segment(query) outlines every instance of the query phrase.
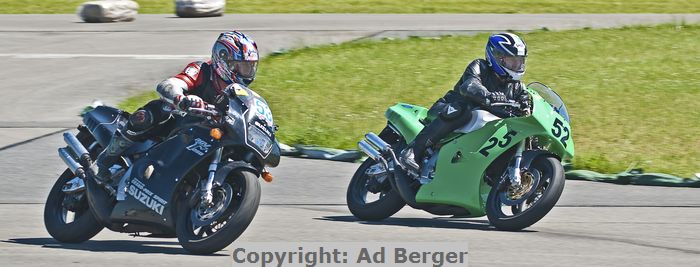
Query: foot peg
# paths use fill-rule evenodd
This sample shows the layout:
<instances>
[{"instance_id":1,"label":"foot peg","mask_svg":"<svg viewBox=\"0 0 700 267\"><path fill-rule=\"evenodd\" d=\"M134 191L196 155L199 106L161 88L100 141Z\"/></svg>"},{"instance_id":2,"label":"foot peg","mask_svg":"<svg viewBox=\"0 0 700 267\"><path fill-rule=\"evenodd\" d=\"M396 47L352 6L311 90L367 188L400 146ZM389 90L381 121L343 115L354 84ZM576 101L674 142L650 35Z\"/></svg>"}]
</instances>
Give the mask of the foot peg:
<instances>
[{"instance_id":1,"label":"foot peg","mask_svg":"<svg viewBox=\"0 0 700 267\"><path fill-rule=\"evenodd\" d=\"M412 171L416 173L419 173L420 167L415 160L413 149L412 147L407 147L409 148L404 149L401 154L401 160L404 166L404 167L409 168L405 171Z\"/></svg>"}]
</instances>

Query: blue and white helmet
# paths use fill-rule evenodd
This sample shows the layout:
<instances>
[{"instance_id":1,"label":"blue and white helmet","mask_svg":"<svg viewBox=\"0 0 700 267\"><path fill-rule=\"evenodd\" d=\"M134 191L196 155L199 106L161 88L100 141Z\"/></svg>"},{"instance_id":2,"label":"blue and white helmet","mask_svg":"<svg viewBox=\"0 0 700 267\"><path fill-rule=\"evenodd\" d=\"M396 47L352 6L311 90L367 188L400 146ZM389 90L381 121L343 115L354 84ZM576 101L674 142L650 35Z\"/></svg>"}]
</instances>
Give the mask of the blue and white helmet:
<instances>
[{"instance_id":1,"label":"blue and white helmet","mask_svg":"<svg viewBox=\"0 0 700 267\"><path fill-rule=\"evenodd\" d=\"M525 66L527 54L527 47L524 41L517 35L510 33L499 33L490 36L486 46L486 58L492 68L499 76L517 81L521 79L525 72Z\"/></svg>"}]
</instances>

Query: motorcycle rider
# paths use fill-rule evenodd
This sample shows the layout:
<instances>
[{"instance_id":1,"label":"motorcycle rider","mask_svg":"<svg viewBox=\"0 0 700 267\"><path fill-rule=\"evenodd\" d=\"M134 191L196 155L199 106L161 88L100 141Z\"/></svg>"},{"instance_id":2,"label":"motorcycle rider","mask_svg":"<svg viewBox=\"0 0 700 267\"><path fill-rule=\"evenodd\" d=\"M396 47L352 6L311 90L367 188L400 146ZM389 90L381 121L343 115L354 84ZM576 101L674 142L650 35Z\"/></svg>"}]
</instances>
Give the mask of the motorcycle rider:
<instances>
[{"instance_id":1,"label":"motorcycle rider","mask_svg":"<svg viewBox=\"0 0 700 267\"><path fill-rule=\"evenodd\" d=\"M97 158L91 169L100 183L107 181L112 177L109 169L112 165L116 164L122 153L135 143L160 135L167 134L168 128L165 124L171 120L173 108L186 112L190 108L205 108L208 103L213 103L226 87L235 83L245 86L250 85L255 79L259 57L256 43L249 36L237 31L228 31L220 34L214 44L210 61L205 62L201 61L189 63L182 72L159 83L156 89L161 98L152 101L140 108L130 116L126 128L117 131L105 149Z\"/></svg>"},{"instance_id":2,"label":"motorcycle rider","mask_svg":"<svg viewBox=\"0 0 700 267\"><path fill-rule=\"evenodd\" d=\"M525 65L527 54L527 48L525 42L517 35L510 33L498 33L490 36L487 42L485 50L485 59L476 59L470 63L452 90L448 91L445 96L441 98L429 109L427 118L428 124L416 137L412 143L401 154L401 160L412 172L419 173L423 163L426 149L436 144L449 133L469 122L471 118L471 110L488 106L492 103L503 102L510 100L517 100L527 104L530 96L525 90L525 85L520 81L525 72Z\"/></svg>"}]
</instances>

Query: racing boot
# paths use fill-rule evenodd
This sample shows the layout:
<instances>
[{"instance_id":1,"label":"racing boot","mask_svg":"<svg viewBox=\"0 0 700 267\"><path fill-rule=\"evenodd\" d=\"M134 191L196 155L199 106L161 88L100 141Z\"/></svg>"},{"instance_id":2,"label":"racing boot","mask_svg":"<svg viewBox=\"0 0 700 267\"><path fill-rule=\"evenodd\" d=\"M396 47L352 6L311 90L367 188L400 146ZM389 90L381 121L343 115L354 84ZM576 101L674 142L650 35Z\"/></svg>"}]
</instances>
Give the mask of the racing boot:
<instances>
[{"instance_id":1,"label":"racing boot","mask_svg":"<svg viewBox=\"0 0 700 267\"><path fill-rule=\"evenodd\" d=\"M405 149L401 153L401 163L409 170L419 174L422 167L427 148L431 147L440 141L444 137L459 126L463 125L470 117L457 119L453 118L447 118L441 115L427 124L415 138L413 142Z\"/></svg>"},{"instance_id":2,"label":"racing boot","mask_svg":"<svg viewBox=\"0 0 700 267\"><path fill-rule=\"evenodd\" d=\"M112 174L109 168L118 163L122 153L132 146L134 142L123 136L118 132L116 132L105 149L97 158L91 169L95 179L99 183L108 183L111 179Z\"/></svg>"},{"instance_id":3,"label":"racing boot","mask_svg":"<svg viewBox=\"0 0 700 267\"><path fill-rule=\"evenodd\" d=\"M400 152L400 159L401 163L406 169L406 171L413 172L417 174L420 173L420 165L416 160L415 158L414 147L413 143Z\"/></svg>"}]
</instances>

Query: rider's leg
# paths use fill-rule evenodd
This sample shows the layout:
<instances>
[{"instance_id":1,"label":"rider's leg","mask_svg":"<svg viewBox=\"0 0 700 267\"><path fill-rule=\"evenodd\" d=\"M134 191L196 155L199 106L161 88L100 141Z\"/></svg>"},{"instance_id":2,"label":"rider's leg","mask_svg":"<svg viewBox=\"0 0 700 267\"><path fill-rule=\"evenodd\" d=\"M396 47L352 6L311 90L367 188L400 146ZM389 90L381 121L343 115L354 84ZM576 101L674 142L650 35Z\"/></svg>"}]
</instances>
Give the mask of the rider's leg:
<instances>
[{"instance_id":1,"label":"rider's leg","mask_svg":"<svg viewBox=\"0 0 700 267\"><path fill-rule=\"evenodd\" d=\"M441 110L436 118L429 123L415 138L413 144L403 153L404 163L410 167L417 170L422 167L424 155L427 147L432 146L437 143L451 132L469 122L471 115L470 109L467 105L460 103L449 103L441 105Z\"/></svg>"},{"instance_id":2,"label":"rider's leg","mask_svg":"<svg viewBox=\"0 0 700 267\"><path fill-rule=\"evenodd\" d=\"M163 102L159 100L155 100L150 102L146 105L135 112L130 116L125 129L116 132L103 152L99 155L91 168L97 179L103 182L109 181L112 175L109 169L113 165L117 164L122 154L135 143L151 137L158 127L169 119L170 114L163 111Z\"/></svg>"},{"instance_id":3,"label":"rider's leg","mask_svg":"<svg viewBox=\"0 0 700 267\"><path fill-rule=\"evenodd\" d=\"M97 179L102 182L107 182L111 177L111 173L109 170L109 168L118 162L119 158L124 151L133 145L134 141L127 138L118 130L113 136L109 143L105 149L97 158L95 162L91 168Z\"/></svg>"}]
</instances>

